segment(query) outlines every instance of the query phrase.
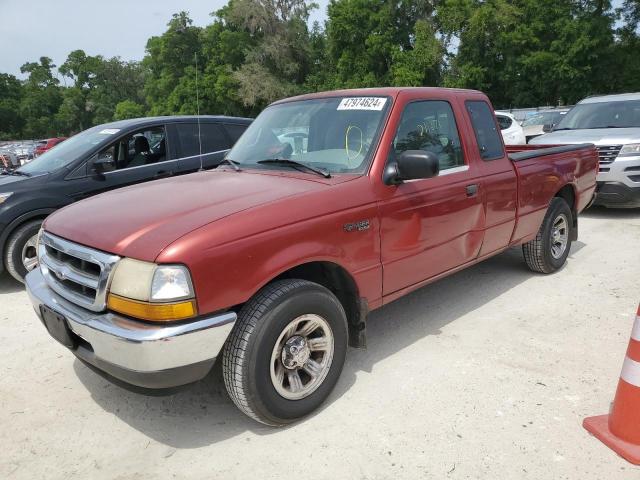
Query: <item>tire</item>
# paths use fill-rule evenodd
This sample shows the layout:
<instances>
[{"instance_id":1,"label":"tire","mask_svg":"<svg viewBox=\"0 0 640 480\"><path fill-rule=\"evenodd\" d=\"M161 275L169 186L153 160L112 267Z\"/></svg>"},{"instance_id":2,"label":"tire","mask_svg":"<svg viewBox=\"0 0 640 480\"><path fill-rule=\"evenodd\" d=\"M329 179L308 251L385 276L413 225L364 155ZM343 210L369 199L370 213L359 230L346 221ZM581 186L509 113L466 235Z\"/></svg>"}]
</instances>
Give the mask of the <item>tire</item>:
<instances>
[{"instance_id":1,"label":"tire","mask_svg":"<svg viewBox=\"0 0 640 480\"><path fill-rule=\"evenodd\" d=\"M541 226L534 240L525 243L522 247L526 263L531 270L547 274L555 272L563 266L569 254L572 241L573 216L571 210L565 200L555 196L551 202ZM564 237L564 247L560 248ZM557 234L554 239L554 232L562 232ZM561 227L564 223L564 233Z\"/></svg>"},{"instance_id":2,"label":"tire","mask_svg":"<svg viewBox=\"0 0 640 480\"><path fill-rule=\"evenodd\" d=\"M312 282L294 279L276 281L266 286L242 307L235 325L225 345L223 352L223 375L226 388L235 405L248 416L266 425L279 426L291 423L311 413L325 401L337 382L345 361L348 339L347 321L344 309L336 297L327 288ZM305 347L299 349L299 357L287 356L284 352L289 352L301 338L306 341ZM312 376L306 373L312 364L322 368L323 373ZM294 362L307 362L299 369L285 367L285 360L291 367ZM316 324L321 326L304 337L303 331ZM294 379L294 369L301 383L289 382L289 378ZM307 351L323 344L326 350ZM329 342L333 345L329 354ZM311 356L304 360L306 352ZM332 342L327 341L331 334Z\"/></svg>"},{"instance_id":3,"label":"tire","mask_svg":"<svg viewBox=\"0 0 640 480\"><path fill-rule=\"evenodd\" d=\"M35 220L26 223L20 226L10 234L7 241L4 258L5 267L10 274L17 280L24 283L24 278L30 270L37 266L37 255L35 263L30 263L24 264L22 255L26 253L29 259L36 255L35 246L28 243L36 238L42 224L42 220Z\"/></svg>"}]
</instances>

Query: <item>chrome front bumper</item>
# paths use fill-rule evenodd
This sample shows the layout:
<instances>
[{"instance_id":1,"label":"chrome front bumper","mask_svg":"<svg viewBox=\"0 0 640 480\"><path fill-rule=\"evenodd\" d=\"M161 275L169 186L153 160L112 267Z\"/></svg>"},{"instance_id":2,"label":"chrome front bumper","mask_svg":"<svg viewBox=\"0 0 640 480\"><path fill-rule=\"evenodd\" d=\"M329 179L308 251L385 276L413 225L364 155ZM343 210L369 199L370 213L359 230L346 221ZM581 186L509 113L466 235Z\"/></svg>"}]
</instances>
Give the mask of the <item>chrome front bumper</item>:
<instances>
[{"instance_id":1,"label":"chrome front bumper","mask_svg":"<svg viewBox=\"0 0 640 480\"><path fill-rule=\"evenodd\" d=\"M228 312L177 325L155 325L135 320L109 312L96 313L77 306L61 297L48 287L40 270L36 268L26 276L27 290L36 313L42 322L41 306L44 305L66 318L70 330L79 338L77 347L71 350L76 356L100 370L127 383L148 388L167 388L197 381L207 374L221 350L237 318L235 312Z\"/></svg>"}]
</instances>

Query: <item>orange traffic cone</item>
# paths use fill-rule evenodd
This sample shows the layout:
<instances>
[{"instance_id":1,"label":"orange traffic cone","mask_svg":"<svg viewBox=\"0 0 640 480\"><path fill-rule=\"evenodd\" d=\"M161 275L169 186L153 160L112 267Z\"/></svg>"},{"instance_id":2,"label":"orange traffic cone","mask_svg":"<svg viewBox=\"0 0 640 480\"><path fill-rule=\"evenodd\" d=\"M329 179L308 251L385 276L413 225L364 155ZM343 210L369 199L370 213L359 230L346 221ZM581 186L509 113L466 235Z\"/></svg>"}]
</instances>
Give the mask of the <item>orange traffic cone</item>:
<instances>
[{"instance_id":1,"label":"orange traffic cone","mask_svg":"<svg viewBox=\"0 0 640 480\"><path fill-rule=\"evenodd\" d=\"M636 465L640 465L640 306L639 306L622 370L615 398L610 414L586 418L583 423L584 428L625 459Z\"/></svg>"}]
</instances>

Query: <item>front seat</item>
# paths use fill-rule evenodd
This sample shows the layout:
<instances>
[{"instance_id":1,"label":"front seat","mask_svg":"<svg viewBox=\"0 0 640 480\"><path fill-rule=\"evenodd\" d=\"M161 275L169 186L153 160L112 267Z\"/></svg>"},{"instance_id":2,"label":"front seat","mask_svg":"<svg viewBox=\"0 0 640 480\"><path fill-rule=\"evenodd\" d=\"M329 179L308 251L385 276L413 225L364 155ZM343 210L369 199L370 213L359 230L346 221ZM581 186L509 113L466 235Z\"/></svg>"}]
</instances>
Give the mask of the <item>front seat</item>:
<instances>
[{"instance_id":1,"label":"front seat","mask_svg":"<svg viewBox=\"0 0 640 480\"><path fill-rule=\"evenodd\" d=\"M135 152L133 157L127 166L128 168L145 165L146 164L150 154L151 153L149 143L146 137L142 136L137 136L134 140L134 150Z\"/></svg>"}]
</instances>

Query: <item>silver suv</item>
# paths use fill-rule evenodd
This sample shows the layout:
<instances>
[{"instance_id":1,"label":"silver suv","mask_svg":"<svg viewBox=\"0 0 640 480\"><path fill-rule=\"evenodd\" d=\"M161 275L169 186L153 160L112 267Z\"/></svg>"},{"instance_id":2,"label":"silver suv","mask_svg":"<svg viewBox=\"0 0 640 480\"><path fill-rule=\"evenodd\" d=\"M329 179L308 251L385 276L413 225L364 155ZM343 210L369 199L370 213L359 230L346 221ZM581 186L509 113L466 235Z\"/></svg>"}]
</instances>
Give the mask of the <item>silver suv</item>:
<instances>
[{"instance_id":1,"label":"silver suv","mask_svg":"<svg viewBox=\"0 0 640 480\"><path fill-rule=\"evenodd\" d=\"M598 185L596 204L611 207L640 207L640 93L588 97L580 102L554 127L552 132L532 139L530 144L563 144L594 143L598 149L600 160L599 172L597 177Z\"/></svg>"}]
</instances>

